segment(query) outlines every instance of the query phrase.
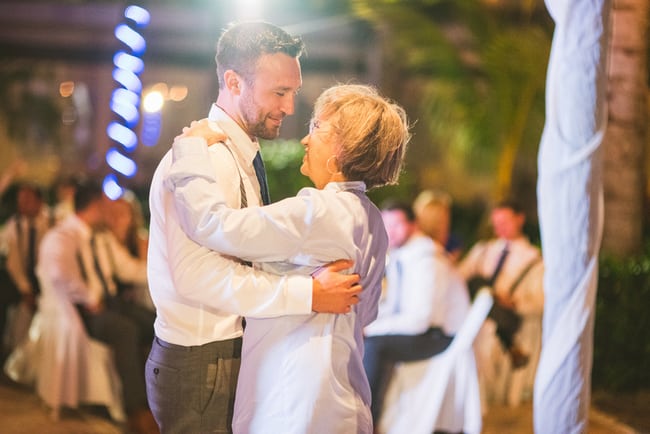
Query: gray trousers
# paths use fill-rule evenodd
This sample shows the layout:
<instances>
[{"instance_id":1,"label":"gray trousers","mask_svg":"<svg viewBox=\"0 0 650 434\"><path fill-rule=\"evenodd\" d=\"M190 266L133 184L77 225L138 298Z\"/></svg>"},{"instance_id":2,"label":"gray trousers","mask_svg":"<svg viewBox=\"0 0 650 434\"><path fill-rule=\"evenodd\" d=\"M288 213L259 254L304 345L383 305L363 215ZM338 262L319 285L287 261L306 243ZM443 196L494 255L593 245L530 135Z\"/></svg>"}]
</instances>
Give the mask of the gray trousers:
<instances>
[{"instance_id":1,"label":"gray trousers","mask_svg":"<svg viewBox=\"0 0 650 434\"><path fill-rule=\"evenodd\" d=\"M176 434L231 433L236 384L241 362L241 338L209 343L201 346L188 347L171 344L155 337L146 365L145 376L149 406L160 428L162 434Z\"/></svg>"}]
</instances>

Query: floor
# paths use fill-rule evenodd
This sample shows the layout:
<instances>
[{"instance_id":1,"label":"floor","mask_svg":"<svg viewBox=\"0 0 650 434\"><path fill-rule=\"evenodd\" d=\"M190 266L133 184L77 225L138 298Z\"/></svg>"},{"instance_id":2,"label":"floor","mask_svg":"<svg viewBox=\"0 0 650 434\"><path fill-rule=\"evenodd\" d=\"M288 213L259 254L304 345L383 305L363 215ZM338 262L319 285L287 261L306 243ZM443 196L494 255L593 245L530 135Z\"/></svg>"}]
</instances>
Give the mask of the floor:
<instances>
[{"instance_id":1,"label":"floor","mask_svg":"<svg viewBox=\"0 0 650 434\"><path fill-rule=\"evenodd\" d=\"M531 403L526 403L514 409L506 406L495 408L491 408L485 419L482 434L520 434L533 433L533 428L532 407ZM642 432L620 422L611 415L602 412L596 409L592 408L590 414L587 434L641 434ZM643 433L650 433L650 431L643 431Z\"/></svg>"},{"instance_id":2,"label":"floor","mask_svg":"<svg viewBox=\"0 0 650 434\"><path fill-rule=\"evenodd\" d=\"M35 433L58 434L125 434L124 427L112 423L101 408L87 407L77 410L65 410L58 420L53 420L49 411L29 388L17 385L4 378L0 383L0 433L5 434L30 434ZM532 406L528 403L514 409L507 407L492 407L484 420L483 434L520 434L532 433ZM615 417L593 408L590 414L588 434L623 434L650 433L650 427L638 429L634 429L617 421Z\"/></svg>"},{"instance_id":3,"label":"floor","mask_svg":"<svg viewBox=\"0 0 650 434\"><path fill-rule=\"evenodd\" d=\"M9 383L5 378L0 384L0 433L5 434L122 434L128 432L122 427L112 423L100 408L85 408L81 410L64 410L61 414L59 420L53 420L49 411L34 393L28 388Z\"/></svg>"}]
</instances>

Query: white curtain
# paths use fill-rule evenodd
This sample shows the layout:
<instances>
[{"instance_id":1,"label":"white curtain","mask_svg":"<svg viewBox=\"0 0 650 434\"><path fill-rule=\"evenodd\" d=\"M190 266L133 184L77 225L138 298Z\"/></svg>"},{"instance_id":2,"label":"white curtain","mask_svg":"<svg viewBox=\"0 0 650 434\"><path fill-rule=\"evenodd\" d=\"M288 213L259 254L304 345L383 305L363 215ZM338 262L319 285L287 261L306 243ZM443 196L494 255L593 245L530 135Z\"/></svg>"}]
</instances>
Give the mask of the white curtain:
<instances>
[{"instance_id":1,"label":"white curtain","mask_svg":"<svg viewBox=\"0 0 650 434\"><path fill-rule=\"evenodd\" d=\"M546 0L546 5L555 23L555 28L547 75L546 100L546 122L541 141L538 159L538 201L543 254L545 263L545 303L542 350L536 378L534 396L534 427L537 434L583 433L587 431L593 346L593 330L599 254L603 217L601 144L606 124L606 63L609 0Z\"/></svg>"}]
</instances>

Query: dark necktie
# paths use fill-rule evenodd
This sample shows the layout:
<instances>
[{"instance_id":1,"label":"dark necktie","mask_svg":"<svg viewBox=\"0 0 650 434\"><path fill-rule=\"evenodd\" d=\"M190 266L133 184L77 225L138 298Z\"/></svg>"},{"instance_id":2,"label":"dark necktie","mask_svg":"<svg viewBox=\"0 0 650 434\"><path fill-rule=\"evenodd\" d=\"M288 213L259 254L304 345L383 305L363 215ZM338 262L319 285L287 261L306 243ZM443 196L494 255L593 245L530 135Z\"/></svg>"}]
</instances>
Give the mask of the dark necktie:
<instances>
[{"instance_id":1,"label":"dark necktie","mask_svg":"<svg viewBox=\"0 0 650 434\"><path fill-rule=\"evenodd\" d=\"M36 263L36 228L34 223L31 219L28 224L28 243L26 269L34 294L39 294L40 290L38 282L35 271Z\"/></svg>"},{"instance_id":2,"label":"dark necktie","mask_svg":"<svg viewBox=\"0 0 650 434\"><path fill-rule=\"evenodd\" d=\"M96 237L93 235L90 242L94 268L98 278L102 286L103 296L105 300L110 298L110 294L108 284L103 273L98 259Z\"/></svg>"},{"instance_id":3,"label":"dark necktie","mask_svg":"<svg viewBox=\"0 0 650 434\"><path fill-rule=\"evenodd\" d=\"M508 243L506 243L501 253L494 271L489 281L489 285L492 286L496 280L504 264L506 258L509 252L509 247Z\"/></svg>"},{"instance_id":4,"label":"dark necktie","mask_svg":"<svg viewBox=\"0 0 650 434\"><path fill-rule=\"evenodd\" d=\"M260 185L260 190L263 204L266 205L270 203L270 198L269 194L268 187L264 165L261 156L260 152L258 151L253 161L253 165L255 170L258 181Z\"/></svg>"}]
</instances>

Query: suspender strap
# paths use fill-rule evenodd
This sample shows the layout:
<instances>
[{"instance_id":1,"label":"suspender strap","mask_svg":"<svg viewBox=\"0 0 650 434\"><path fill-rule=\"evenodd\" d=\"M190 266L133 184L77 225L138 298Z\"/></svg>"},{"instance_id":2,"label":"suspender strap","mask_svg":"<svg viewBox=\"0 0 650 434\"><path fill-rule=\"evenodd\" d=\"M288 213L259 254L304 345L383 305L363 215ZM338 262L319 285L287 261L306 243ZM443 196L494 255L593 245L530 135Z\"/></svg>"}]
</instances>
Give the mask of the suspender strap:
<instances>
[{"instance_id":1,"label":"suspender strap","mask_svg":"<svg viewBox=\"0 0 650 434\"><path fill-rule=\"evenodd\" d=\"M518 286L523 280L528 273L537 263L541 262L541 258L537 257L530 261L527 265L521 272L517 278L513 283L510 288L509 294L513 294L515 290Z\"/></svg>"},{"instance_id":2,"label":"suspender strap","mask_svg":"<svg viewBox=\"0 0 650 434\"><path fill-rule=\"evenodd\" d=\"M225 142L221 142L223 145L231 154L239 175L240 193L240 208L246 208L248 203L247 202L247 198L240 169L236 158L234 154L230 148Z\"/></svg>"}]
</instances>

